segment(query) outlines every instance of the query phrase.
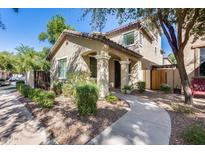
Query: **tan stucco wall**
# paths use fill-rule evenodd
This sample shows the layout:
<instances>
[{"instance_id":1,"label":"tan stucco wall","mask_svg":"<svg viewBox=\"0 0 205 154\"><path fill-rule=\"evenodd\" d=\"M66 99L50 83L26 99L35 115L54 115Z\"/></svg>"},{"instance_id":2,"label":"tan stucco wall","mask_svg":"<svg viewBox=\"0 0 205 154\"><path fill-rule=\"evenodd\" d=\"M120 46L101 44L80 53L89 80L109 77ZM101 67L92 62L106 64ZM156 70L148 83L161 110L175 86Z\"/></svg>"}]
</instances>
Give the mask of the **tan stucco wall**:
<instances>
[{"instance_id":1,"label":"tan stucco wall","mask_svg":"<svg viewBox=\"0 0 205 154\"><path fill-rule=\"evenodd\" d=\"M160 51L161 49L161 37L159 33L158 36L158 40L154 39L153 41L149 41L151 40L143 33L139 30L135 28L131 29L133 30L129 30L125 32L116 34L111 36L110 35L110 39L120 44L122 44L123 38L123 34L129 32L134 31L135 39L136 40L134 45L127 47L129 48L136 52L141 54L143 57L144 61L142 63L142 68L145 69L145 67L148 67L153 64L159 64L159 65L163 63L163 56ZM138 40L139 32L140 32L145 35L143 35L143 44L140 46L137 41ZM155 46L157 50L156 49L156 54L155 51ZM144 63L146 64L143 64Z\"/></svg>"},{"instance_id":2,"label":"tan stucco wall","mask_svg":"<svg viewBox=\"0 0 205 154\"><path fill-rule=\"evenodd\" d=\"M200 66L199 65L199 54L200 48L197 48L193 49L192 46L198 45L202 45L202 43L205 47L205 41L203 41L199 39L196 42L192 43L193 38L190 38L190 39L186 46L184 50L184 59L187 73L188 73L190 79L195 76L194 59L194 53L196 52L197 57L196 58L196 67Z\"/></svg>"}]
</instances>

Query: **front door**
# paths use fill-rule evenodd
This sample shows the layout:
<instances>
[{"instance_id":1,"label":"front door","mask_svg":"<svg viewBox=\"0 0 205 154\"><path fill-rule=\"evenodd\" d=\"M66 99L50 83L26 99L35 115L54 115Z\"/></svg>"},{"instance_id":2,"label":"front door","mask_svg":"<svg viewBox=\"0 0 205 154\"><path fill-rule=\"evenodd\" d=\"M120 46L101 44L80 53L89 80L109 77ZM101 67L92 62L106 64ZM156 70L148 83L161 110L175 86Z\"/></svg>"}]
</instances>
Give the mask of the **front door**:
<instances>
[{"instance_id":1,"label":"front door","mask_svg":"<svg viewBox=\"0 0 205 154\"><path fill-rule=\"evenodd\" d=\"M115 88L120 88L121 86L121 67L119 61L115 61Z\"/></svg>"}]
</instances>

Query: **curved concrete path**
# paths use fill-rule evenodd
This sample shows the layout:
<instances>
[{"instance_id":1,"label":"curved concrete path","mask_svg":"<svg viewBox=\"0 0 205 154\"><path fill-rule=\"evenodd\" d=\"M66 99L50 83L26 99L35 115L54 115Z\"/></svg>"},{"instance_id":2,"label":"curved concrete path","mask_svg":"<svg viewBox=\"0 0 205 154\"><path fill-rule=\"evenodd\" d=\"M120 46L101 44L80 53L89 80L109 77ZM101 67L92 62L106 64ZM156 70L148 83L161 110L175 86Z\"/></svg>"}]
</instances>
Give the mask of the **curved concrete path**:
<instances>
[{"instance_id":1,"label":"curved concrete path","mask_svg":"<svg viewBox=\"0 0 205 154\"><path fill-rule=\"evenodd\" d=\"M107 128L100 134L89 142L88 144L113 145L111 144L124 145L130 144L134 145L138 144L151 145L156 145L169 144L169 140L171 131L171 123L170 118L167 112L163 109L157 106L155 103L148 99L144 99L139 96L130 95L126 95L119 93L115 93L118 97L127 101L130 105L130 110L123 116L109 127Z\"/></svg>"},{"instance_id":2,"label":"curved concrete path","mask_svg":"<svg viewBox=\"0 0 205 154\"><path fill-rule=\"evenodd\" d=\"M46 131L44 127L42 127L39 121L35 119L32 115L23 104L18 101L18 96L19 98L18 92L17 94L14 86L7 86L5 87L0 87L0 144L51 144L55 144L55 142L51 139L50 138L50 134Z\"/></svg>"}]
</instances>

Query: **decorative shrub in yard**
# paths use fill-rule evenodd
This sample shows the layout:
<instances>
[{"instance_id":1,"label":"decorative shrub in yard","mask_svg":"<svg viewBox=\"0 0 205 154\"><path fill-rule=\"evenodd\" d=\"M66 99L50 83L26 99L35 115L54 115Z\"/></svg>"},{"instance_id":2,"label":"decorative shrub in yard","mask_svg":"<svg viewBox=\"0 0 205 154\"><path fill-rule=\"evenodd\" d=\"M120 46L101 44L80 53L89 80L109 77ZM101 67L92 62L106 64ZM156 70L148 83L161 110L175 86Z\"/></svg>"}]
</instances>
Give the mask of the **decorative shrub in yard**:
<instances>
[{"instance_id":1,"label":"decorative shrub in yard","mask_svg":"<svg viewBox=\"0 0 205 154\"><path fill-rule=\"evenodd\" d=\"M205 126L203 125L199 125L200 124L196 125L193 125L185 129L182 134L182 137L187 144L200 145L204 145L205 143Z\"/></svg>"},{"instance_id":2,"label":"decorative shrub in yard","mask_svg":"<svg viewBox=\"0 0 205 154\"><path fill-rule=\"evenodd\" d=\"M63 89L62 90L64 95L66 96L71 95L69 96L75 97L76 93L76 87L83 84L94 83L96 82L94 80L90 78L90 73L86 72L69 72L67 78L67 83L63 85Z\"/></svg>"},{"instance_id":3,"label":"decorative shrub in yard","mask_svg":"<svg viewBox=\"0 0 205 154\"><path fill-rule=\"evenodd\" d=\"M160 85L160 90L164 92L165 93L170 93L171 91L171 89L170 85L164 83Z\"/></svg>"},{"instance_id":4,"label":"decorative shrub in yard","mask_svg":"<svg viewBox=\"0 0 205 154\"><path fill-rule=\"evenodd\" d=\"M80 115L84 115L82 116L88 115L92 115L96 113L97 109L97 101L99 97L99 89L96 84L85 84L76 87L76 94L75 98L76 98L77 105Z\"/></svg>"},{"instance_id":5,"label":"decorative shrub in yard","mask_svg":"<svg viewBox=\"0 0 205 154\"><path fill-rule=\"evenodd\" d=\"M118 100L118 98L114 95L110 93L107 97L106 95L106 100L111 103L116 103Z\"/></svg>"},{"instance_id":6,"label":"decorative shrub in yard","mask_svg":"<svg viewBox=\"0 0 205 154\"><path fill-rule=\"evenodd\" d=\"M53 91L54 91L56 95L60 95L62 93L62 89L63 83L59 81L54 81L53 84Z\"/></svg>"},{"instance_id":7,"label":"decorative shrub in yard","mask_svg":"<svg viewBox=\"0 0 205 154\"><path fill-rule=\"evenodd\" d=\"M42 90L40 89L31 88L30 86L26 85L23 83L17 83L16 85L17 89L21 94L35 102L39 102L37 103L42 107L46 108L50 108L53 107L54 103L55 96L54 92Z\"/></svg>"},{"instance_id":8,"label":"decorative shrub in yard","mask_svg":"<svg viewBox=\"0 0 205 154\"><path fill-rule=\"evenodd\" d=\"M71 87L72 89L71 85L66 83L67 84L63 84L62 88L62 92L64 96L68 96L71 95L72 92Z\"/></svg>"},{"instance_id":9,"label":"decorative shrub in yard","mask_svg":"<svg viewBox=\"0 0 205 154\"><path fill-rule=\"evenodd\" d=\"M139 92L142 93L145 91L145 87L146 83L144 81L140 81L138 82L137 83L137 87Z\"/></svg>"},{"instance_id":10,"label":"decorative shrub in yard","mask_svg":"<svg viewBox=\"0 0 205 154\"><path fill-rule=\"evenodd\" d=\"M132 93L131 92L132 88L133 87L129 85L125 85L122 89L122 91L126 94Z\"/></svg>"}]
</instances>

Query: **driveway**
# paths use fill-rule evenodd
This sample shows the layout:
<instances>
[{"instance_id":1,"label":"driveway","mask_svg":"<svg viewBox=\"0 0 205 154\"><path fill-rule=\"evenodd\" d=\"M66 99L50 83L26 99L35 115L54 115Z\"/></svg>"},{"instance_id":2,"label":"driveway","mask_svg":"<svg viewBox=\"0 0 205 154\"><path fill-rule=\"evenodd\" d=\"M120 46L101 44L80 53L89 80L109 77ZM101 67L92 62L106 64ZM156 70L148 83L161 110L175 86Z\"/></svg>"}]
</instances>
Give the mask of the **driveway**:
<instances>
[{"instance_id":1,"label":"driveway","mask_svg":"<svg viewBox=\"0 0 205 154\"><path fill-rule=\"evenodd\" d=\"M142 144L145 145L160 145L165 144L163 145L169 144L169 142L171 131L171 123L170 118L167 112L163 109L157 106L155 103L148 99L146 100L136 96L132 95L127 95L119 93L115 93L118 97L127 101L130 105L130 111L121 118L114 123L95 138L91 140L88 144L100 144L110 145L112 144L125 145L129 144L134 145Z\"/></svg>"},{"instance_id":2,"label":"driveway","mask_svg":"<svg viewBox=\"0 0 205 154\"><path fill-rule=\"evenodd\" d=\"M18 101L19 97L20 97L18 93L16 92L15 87L11 85L12 86L8 86L0 87L0 144L51 144L54 142L50 139L49 135L46 131L40 124L40 122L35 119L23 104Z\"/></svg>"}]
</instances>

